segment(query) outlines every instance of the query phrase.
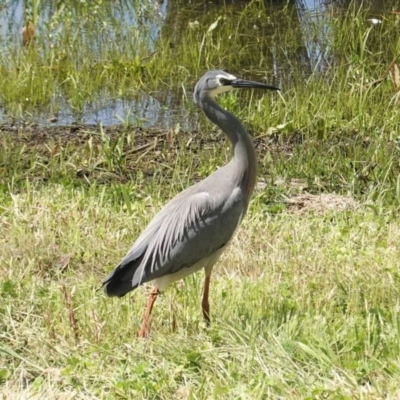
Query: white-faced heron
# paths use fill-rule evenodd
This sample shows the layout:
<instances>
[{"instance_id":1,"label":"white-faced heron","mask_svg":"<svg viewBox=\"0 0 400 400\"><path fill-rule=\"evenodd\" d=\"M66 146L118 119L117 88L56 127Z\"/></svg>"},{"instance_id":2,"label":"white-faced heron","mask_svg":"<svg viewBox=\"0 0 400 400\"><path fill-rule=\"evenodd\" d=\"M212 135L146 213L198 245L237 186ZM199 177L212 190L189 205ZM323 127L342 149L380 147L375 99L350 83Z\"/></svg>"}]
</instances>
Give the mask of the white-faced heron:
<instances>
[{"instance_id":1,"label":"white-faced heron","mask_svg":"<svg viewBox=\"0 0 400 400\"><path fill-rule=\"evenodd\" d=\"M221 70L213 70L207 72L196 84L194 92L194 102L200 106L208 118L222 129L233 145L233 156L230 162L216 171L205 179L186 189L165 205L135 242L124 258L103 283L105 293L109 296L121 297L143 284L153 280L153 288L150 293L139 337L148 337L150 330L149 319L156 297L171 283L187 276L201 269L205 269L205 278L202 303L203 316L208 325L210 321L209 304L208 298L211 272L214 265L232 238L246 212L256 182L257 164L256 155L251 138L239 120L233 115L219 106L215 100L216 95L238 88L253 88L279 90L278 88L267 84L240 79Z\"/></svg>"}]
</instances>

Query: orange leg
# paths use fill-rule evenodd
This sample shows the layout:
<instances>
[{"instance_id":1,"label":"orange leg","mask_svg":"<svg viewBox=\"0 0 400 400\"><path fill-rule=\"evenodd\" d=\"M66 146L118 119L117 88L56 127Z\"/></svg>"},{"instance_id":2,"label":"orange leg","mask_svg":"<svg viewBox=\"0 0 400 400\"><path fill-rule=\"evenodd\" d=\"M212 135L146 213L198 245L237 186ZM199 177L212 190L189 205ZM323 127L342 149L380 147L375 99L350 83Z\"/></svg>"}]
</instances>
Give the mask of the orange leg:
<instances>
[{"instance_id":1,"label":"orange leg","mask_svg":"<svg viewBox=\"0 0 400 400\"><path fill-rule=\"evenodd\" d=\"M175 332L177 328L176 318L175 315L174 303L172 300L170 304L170 308L171 322L171 326L172 332Z\"/></svg>"},{"instance_id":2,"label":"orange leg","mask_svg":"<svg viewBox=\"0 0 400 400\"><path fill-rule=\"evenodd\" d=\"M148 295L147 305L142 324L141 328L138 334L138 337L143 338L148 338L150 335L150 317L152 310L154 304L159 293L158 289L157 289L153 287L150 292L149 297Z\"/></svg>"},{"instance_id":3,"label":"orange leg","mask_svg":"<svg viewBox=\"0 0 400 400\"><path fill-rule=\"evenodd\" d=\"M203 316L207 326L210 326L210 321L209 302L208 297L209 297L210 275L206 275L205 277L203 295L202 304L202 308Z\"/></svg>"}]
</instances>

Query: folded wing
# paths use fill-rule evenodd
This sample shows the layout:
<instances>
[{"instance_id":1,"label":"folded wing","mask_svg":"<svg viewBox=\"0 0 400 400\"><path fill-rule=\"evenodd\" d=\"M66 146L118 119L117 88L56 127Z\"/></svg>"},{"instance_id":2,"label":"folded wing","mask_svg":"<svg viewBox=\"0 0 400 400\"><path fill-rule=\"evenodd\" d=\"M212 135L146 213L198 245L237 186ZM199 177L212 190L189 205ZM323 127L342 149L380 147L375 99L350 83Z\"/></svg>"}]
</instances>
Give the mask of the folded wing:
<instances>
[{"instance_id":1,"label":"folded wing","mask_svg":"<svg viewBox=\"0 0 400 400\"><path fill-rule=\"evenodd\" d=\"M228 243L241 220L242 204L239 190L233 192L229 199L224 201L219 200L219 196L213 196L205 190L194 193L188 190L181 193L164 207L156 216L137 240L122 261L107 278L103 283L105 292L110 296L122 296L142 284L165 275L175 273L181 269L190 267L202 259L210 255Z\"/></svg>"}]
</instances>

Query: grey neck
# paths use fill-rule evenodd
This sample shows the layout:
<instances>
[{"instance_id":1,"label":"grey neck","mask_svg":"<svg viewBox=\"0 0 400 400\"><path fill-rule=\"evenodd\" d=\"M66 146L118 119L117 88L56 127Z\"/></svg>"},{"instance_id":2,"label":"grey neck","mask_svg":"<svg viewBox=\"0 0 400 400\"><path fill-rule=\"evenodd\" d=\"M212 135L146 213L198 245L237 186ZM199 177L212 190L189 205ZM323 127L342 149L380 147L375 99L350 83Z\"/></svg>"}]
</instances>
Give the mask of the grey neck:
<instances>
[{"instance_id":1,"label":"grey neck","mask_svg":"<svg viewBox=\"0 0 400 400\"><path fill-rule=\"evenodd\" d=\"M254 146L251 138L239 120L233 115L226 110L219 106L217 102L207 94L204 94L201 99L201 106L207 117L220 128L227 136L232 144L233 150L233 158L231 162L233 170L234 178L238 178L238 183L242 188L246 197L246 201L247 205L255 185L257 172L257 161Z\"/></svg>"}]
</instances>

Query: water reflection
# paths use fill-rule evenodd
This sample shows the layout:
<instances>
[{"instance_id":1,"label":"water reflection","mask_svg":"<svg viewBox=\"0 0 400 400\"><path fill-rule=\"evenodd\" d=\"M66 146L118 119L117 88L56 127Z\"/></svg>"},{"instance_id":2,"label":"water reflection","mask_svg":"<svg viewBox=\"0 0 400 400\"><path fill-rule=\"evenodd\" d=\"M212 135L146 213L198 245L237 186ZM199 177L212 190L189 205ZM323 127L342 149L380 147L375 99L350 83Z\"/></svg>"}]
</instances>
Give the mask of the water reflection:
<instances>
[{"instance_id":1,"label":"water reflection","mask_svg":"<svg viewBox=\"0 0 400 400\"><path fill-rule=\"evenodd\" d=\"M189 112L177 107L175 99L176 95L166 92L155 96L149 95L144 93L131 100L126 100L118 99L105 102L96 102L85 105L84 109L80 112L73 111L67 103L62 103L61 110L54 115L38 115L33 117L34 121L43 124L53 124L61 126L75 124L85 124L89 125L101 123L104 126L123 124L131 124L135 126L149 127L156 126L159 128L169 128L174 121L179 121L180 126L186 130L192 130L196 128L191 118L187 118Z\"/></svg>"},{"instance_id":2,"label":"water reflection","mask_svg":"<svg viewBox=\"0 0 400 400\"><path fill-rule=\"evenodd\" d=\"M41 0L39 4L37 21L35 21L36 29L39 33L41 41L47 45L51 44L51 38L62 30L63 22L62 18L58 19L59 15L67 9L69 15L73 15L74 24L74 31L82 34L82 39L89 41L94 48L100 46L104 38L98 37L99 28L106 27L105 34L109 40L118 40L131 34L133 29L144 29L149 38L149 47L157 39L167 8L167 2L154 2L146 1L140 2L136 0L103 1L100 6L95 7L89 2L76 1L72 0L68 2L56 2L52 0ZM22 40L21 34L24 24L31 20L35 13L28 0L9 0L0 5L0 49L4 50L9 45L20 45ZM88 11L92 13L91 17L98 17L97 20L87 18Z\"/></svg>"},{"instance_id":3,"label":"water reflection","mask_svg":"<svg viewBox=\"0 0 400 400\"><path fill-rule=\"evenodd\" d=\"M322 72L325 68L329 52L329 47L327 38L329 37L329 24L325 14L330 10L330 5L324 2L312 0L298 0L296 8L306 52L305 56L306 58L302 64L309 66L309 72L314 71L318 71ZM313 27L317 25L319 34L317 40L316 40Z\"/></svg>"}]
</instances>

